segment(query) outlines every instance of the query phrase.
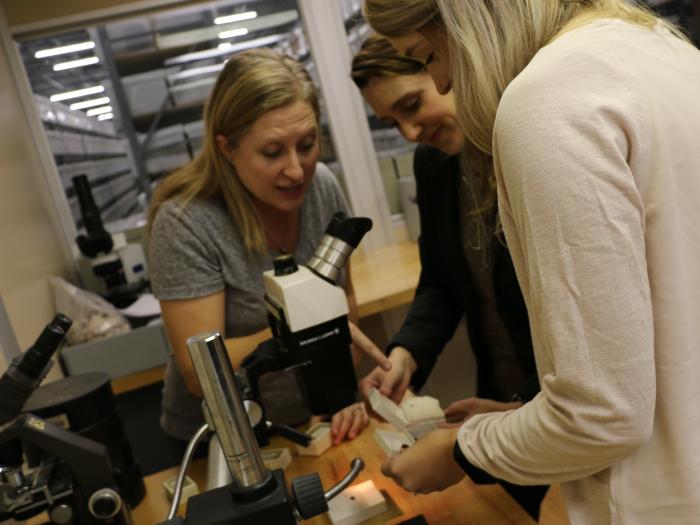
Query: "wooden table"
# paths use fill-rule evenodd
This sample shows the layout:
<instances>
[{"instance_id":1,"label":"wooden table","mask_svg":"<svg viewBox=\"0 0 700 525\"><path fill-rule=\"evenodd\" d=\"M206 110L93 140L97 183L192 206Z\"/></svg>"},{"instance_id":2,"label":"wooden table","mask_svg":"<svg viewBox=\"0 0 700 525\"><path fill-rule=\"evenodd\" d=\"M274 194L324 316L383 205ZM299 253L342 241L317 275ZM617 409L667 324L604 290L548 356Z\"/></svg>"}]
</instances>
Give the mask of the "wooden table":
<instances>
[{"instance_id":1,"label":"wooden table","mask_svg":"<svg viewBox=\"0 0 700 525\"><path fill-rule=\"evenodd\" d=\"M420 272L420 263L417 242L407 241L370 251L363 251L360 247L351 257L351 269L360 318L375 314L399 306L410 303L413 299ZM113 379L112 385L115 395L163 381L165 366L155 368Z\"/></svg>"},{"instance_id":2,"label":"wooden table","mask_svg":"<svg viewBox=\"0 0 700 525\"><path fill-rule=\"evenodd\" d=\"M420 262L417 243L411 241L407 241L366 252L360 248L351 256L351 269L360 318L381 312L399 306L410 303L413 299L420 273Z\"/></svg>"},{"instance_id":3,"label":"wooden table","mask_svg":"<svg viewBox=\"0 0 700 525\"><path fill-rule=\"evenodd\" d=\"M286 470L286 478L288 482L298 476L315 471L319 473L326 490L341 479L349 471L351 459L361 457L366 465L355 483L372 479L387 499L389 510L366 523L367 525L396 524L420 514L424 515L431 525L530 525L535 523L499 485L476 486L467 479L443 492L426 495L414 495L405 491L381 474L380 468L385 456L374 438L374 428L379 425L374 421L355 440L333 447L317 459L295 455L293 461ZM146 499L132 511L134 525L150 525L164 519L170 507L162 487L163 481L176 475L178 469L172 468L150 476L146 478L147 494ZM559 487L551 488L543 503L540 525L569 525ZM189 474L203 491L206 477L206 460L198 460L191 466ZM330 520L325 514L304 522L312 525L330 525ZM271 447L288 447L293 452L294 446L277 436L272 442Z\"/></svg>"}]
</instances>

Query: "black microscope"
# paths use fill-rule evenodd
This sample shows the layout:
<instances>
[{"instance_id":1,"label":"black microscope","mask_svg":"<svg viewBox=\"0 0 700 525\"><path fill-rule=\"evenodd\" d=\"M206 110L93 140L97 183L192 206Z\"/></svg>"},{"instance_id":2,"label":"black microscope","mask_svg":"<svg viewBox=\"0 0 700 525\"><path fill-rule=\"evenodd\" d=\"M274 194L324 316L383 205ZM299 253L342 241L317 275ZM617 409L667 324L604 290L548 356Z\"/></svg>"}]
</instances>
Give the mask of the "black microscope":
<instances>
[{"instance_id":1,"label":"black microscope","mask_svg":"<svg viewBox=\"0 0 700 525\"><path fill-rule=\"evenodd\" d=\"M81 216L86 233L76 236L76 243L82 255L90 260L93 274L102 281L104 288L100 295L118 308L123 308L134 302L138 296L148 285L145 259L142 255L140 247L127 243L124 234L112 235L105 229L99 209L95 202L87 175L77 175L72 178L73 187L79 203Z\"/></svg>"},{"instance_id":2,"label":"black microscope","mask_svg":"<svg viewBox=\"0 0 700 525\"><path fill-rule=\"evenodd\" d=\"M266 423L257 401L257 379L267 371L293 368L298 372L305 400L313 414L328 414L355 402L357 387L350 350L351 339L348 324L348 308L345 293L336 283L348 258L373 223L368 218L349 218L339 212L334 217L312 259L305 265L298 265L290 255L275 259L274 270L265 273L266 302L274 339L262 344L242 365L253 397L244 402L221 335L215 332L189 338L187 345L204 397L205 423L190 441L176 482L175 493L168 517L161 525L258 525L262 524L291 525L327 511L327 503L349 485L365 466L358 457L352 461L350 473L326 493L317 473L293 479L290 492L287 488L283 470L269 471L264 467L253 426ZM232 481L227 485L189 498L185 519L175 517L188 464L198 441L211 432L216 432Z\"/></svg>"},{"instance_id":3,"label":"black microscope","mask_svg":"<svg viewBox=\"0 0 700 525\"><path fill-rule=\"evenodd\" d=\"M333 217L315 253L306 264L298 265L293 256L283 255L274 259L274 270L264 272L265 298L273 339L264 342L241 363L253 403L260 401L259 378L267 372L281 370L293 370L296 374L305 402L313 415L331 414L355 402L357 387L350 349L351 339L348 322L348 306L345 292L337 283L348 259L363 237L372 228L372 220L362 217L348 217L339 211Z\"/></svg>"},{"instance_id":4,"label":"black microscope","mask_svg":"<svg viewBox=\"0 0 700 525\"><path fill-rule=\"evenodd\" d=\"M124 503L112 469L107 448L103 445L65 429L58 425L29 413L22 413L25 404L44 378L51 366L51 357L61 345L72 321L59 313L45 328L33 346L13 360L8 369L0 378L0 522L8 519L25 520L47 510L51 523L60 524L78 523L88 525L127 525L130 521L127 507Z\"/></svg>"}]
</instances>

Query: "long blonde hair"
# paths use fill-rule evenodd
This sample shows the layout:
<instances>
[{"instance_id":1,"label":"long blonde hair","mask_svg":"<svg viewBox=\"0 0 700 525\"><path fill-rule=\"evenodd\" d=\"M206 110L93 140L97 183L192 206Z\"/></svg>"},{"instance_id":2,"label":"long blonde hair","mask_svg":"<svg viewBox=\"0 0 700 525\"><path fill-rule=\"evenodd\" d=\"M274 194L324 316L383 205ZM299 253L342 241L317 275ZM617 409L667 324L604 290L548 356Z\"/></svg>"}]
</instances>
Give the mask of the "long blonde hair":
<instances>
[{"instance_id":1,"label":"long blonde hair","mask_svg":"<svg viewBox=\"0 0 700 525\"><path fill-rule=\"evenodd\" d=\"M432 21L439 16L439 9L435 0L365 0L363 11L365 19L376 32L387 37L399 37L415 31L419 31L425 24Z\"/></svg>"},{"instance_id":2,"label":"long blonde hair","mask_svg":"<svg viewBox=\"0 0 700 525\"><path fill-rule=\"evenodd\" d=\"M468 140L484 151L490 153L492 149L492 136L496 113L502 94L511 81L524 69L539 50L550 42L562 31L600 18L614 18L651 28L662 22L648 10L622 0L528 0L487 2L483 0L435 0L440 9L444 26L448 34L452 73L452 84L456 94L458 118ZM680 36L676 29L667 24L670 30Z\"/></svg>"},{"instance_id":3,"label":"long blonde hair","mask_svg":"<svg viewBox=\"0 0 700 525\"><path fill-rule=\"evenodd\" d=\"M205 108L204 115L205 136L202 149L191 162L162 181L156 189L149 208L148 224L150 229L161 205L167 201L176 200L183 208L195 198L204 200L222 198L232 219L240 231L246 250L250 253L265 253L266 243L261 220L250 193L241 182L232 164L226 159L217 146L216 137L221 134L226 137L231 148L235 148L257 119L269 111L300 101L308 103L315 113L318 127L320 115L319 102L312 80L302 65L288 57L280 55L270 49L254 49L232 56L219 75Z\"/></svg>"},{"instance_id":4,"label":"long blonde hair","mask_svg":"<svg viewBox=\"0 0 700 525\"><path fill-rule=\"evenodd\" d=\"M508 85L527 65L537 52L570 24L580 25L599 18L617 18L650 28L661 23L679 37L685 38L676 28L660 20L648 10L621 0L365 0L364 14L367 21L376 32L388 37L400 37L416 31L420 32L427 24L437 24L447 32L458 122L467 139L462 162L469 165L477 175L469 177L479 204L477 212L489 212L496 204L496 188L491 160L493 127L500 98Z\"/></svg>"},{"instance_id":5,"label":"long blonde hair","mask_svg":"<svg viewBox=\"0 0 700 525\"><path fill-rule=\"evenodd\" d=\"M455 92L458 118L468 141L484 152L491 154L492 131L500 98L507 85L523 70L538 51L571 23L581 25L594 19L615 18L650 28L662 23L678 37L685 38L678 29L662 21L646 9L623 0L502 0L366 0L364 13L368 23L380 34L391 37L399 37L421 29L427 23L442 24L447 33L450 52L453 88Z\"/></svg>"},{"instance_id":6,"label":"long blonde hair","mask_svg":"<svg viewBox=\"0 0 700 525\"><path fill-rule=\"evenodd\" d=\"M388 78L405 75L409 76L421 73L425 73L423 64L419 61L399 53L390 43L387 39L380 35L373 33L362 42L360 49L353 58L350 76L360 90L365 89L372 78Z\"/></svg>"}]
</instances>

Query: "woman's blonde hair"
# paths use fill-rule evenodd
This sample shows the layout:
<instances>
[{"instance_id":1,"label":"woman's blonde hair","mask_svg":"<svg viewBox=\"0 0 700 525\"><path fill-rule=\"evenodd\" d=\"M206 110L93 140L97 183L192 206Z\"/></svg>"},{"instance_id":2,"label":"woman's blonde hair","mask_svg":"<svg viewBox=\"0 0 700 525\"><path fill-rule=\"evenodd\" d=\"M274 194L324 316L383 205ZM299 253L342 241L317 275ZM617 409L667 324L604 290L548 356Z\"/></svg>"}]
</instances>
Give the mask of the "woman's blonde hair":
<instances>
[{"instance_id":1,"label":"woman's blonde hair","mask_svg":"<svg viewBox=\"0 0 700 525\"><path fill-rule=\"evenodd\" d=\"M399 37L415 31L419 31L425 24L439 18L439 9L435 0L365 0L363 11L365 19L376 32L387 37Z\"/></svg>"},{"instance_id":2,"label":"woman's blonde hair","mask_svg":"<svg viewBox=\"0 0 700 525\"><path fill-rule=\"evenodd\" d=\"M360 49L353 58L351 72L351 78L360 90L365 89L372 78L387 78L405 75L413 75L425 72L423 64L419 61L399 53L390 43L387 39L380 35L373 33L362 43Z\"/></svg>"},{"instance_id":3,"label":"woman's blonde hair","mask_svg":"<svg viewBox=\"0 0 700 525\"><path fill-rule=\"evenodd\" d=\"M466 138L465 158L467 163L482 177L472 177L475 194L480 203L479 210L488 212L496 203L496 192L492 163L475 151L491 156L492 152L492 134L498 105L505 88L524 69L540 48L547 44L564 29L602 18L615 18L651 28L660 23L681 38L686 38L678 29L662 21L648 10L622 0L366 0L364 11L367 21L376 32L387 37L400 37L422 29L428 22L442 26L447 33L458 120Z\"/></svg>"},{"instance_id":4,"label":"woman's blonde hair","mask_svg":"<svg viewBox=\"0 0 700 525\"><path fill-rule=\"evenodd\" d=\"M663 23L675 34L683 38L682 34L674 27L663 22L648 10L625 0L519 0L515 1L481 0L365 0L365 17L374 30L385 36L396 37L420 30L427 23L441 23L447 32L452 72L452 85L455 90L458 118L468 141L484 152L491 153L492 131L500 98L507 85L524 69L536 53L566 27L574 24L579 25L599 18L616 18L650 28Z\"/></svg>"},{"instance_id":5,"label":"woman's blonde hair","mask_svg":"<svg viewBox=\"0 0 700 525\"><path fill-rule=\"evenodd\" d=\"M664 23L648 10L624 0L521 0L513 2L474 0L436 0L441 12L443 24L448 34L452 73L452 84L456 94L458 118L468 139L485 152L492 152L492 136L496 113L502 94L511 81L523 70L538 51L550 42L561 32L601 18L616 18L649 28ZM666 24L671 31L680 36L678 29Z\"/></svg>"},{"instance_id":6,"label":"woman's blonde hair","mask_svg":"<svg viewBox=\"0 0 700 525\"><path fill-rule=\"evenodd\" d=\"M223 199L230 215L240 231L246 250L250 253L266 253L266 242L261 219L254 205L252 196L239 179L234 167L219 150L216 139L217 135L226 136L230 148L234 148L248 132L258 118L270 111L298 101L308 103L316 114L317 127L320 116L319 101L312 81L304 67L292 59L268 49L255 49L240 53L231 57L219 75L205 107L204 116L205 135L202 149L191 162L162 181L156 189L149 208L148 221L150 229L161 205L167 201L176 200L183 208L194 199Z\"/></svg>"}]
</instances>

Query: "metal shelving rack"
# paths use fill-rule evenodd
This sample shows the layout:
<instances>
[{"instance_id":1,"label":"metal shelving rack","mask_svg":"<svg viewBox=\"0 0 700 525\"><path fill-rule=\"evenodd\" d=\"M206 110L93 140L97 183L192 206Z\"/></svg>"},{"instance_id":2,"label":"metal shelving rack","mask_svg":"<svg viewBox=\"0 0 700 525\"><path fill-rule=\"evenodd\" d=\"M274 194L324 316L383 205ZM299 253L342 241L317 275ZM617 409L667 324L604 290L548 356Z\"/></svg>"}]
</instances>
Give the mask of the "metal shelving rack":
<instances>
[{"instance_id":1,"label":"metal shelving rack","mask_svg":"<svg viewBox=\"0 0 700 525\"><path fill-rule=\"evenodd\" d=\"M135 140L130 143L132 149L138 152L143 165L142 169L151 183L188 162L201 147L203 131L202 115L203 106L226 59L240 49L257 46L271 46L289 51L300 48L296 40L303 38L298 13L293 2L277 2L268 5L253 23L246 21L252 40L231 43L228 49L212 48L212 41L216 42L219 30L213 25L213 18L227 13L231 6L227 2L200 7L198 12L186 11L178 18L177 12L171 14L165 30L157 28L157 23L146 23L143 19L129 27L129 22L97 28L103 48L107 49L120 112L131 128ZM144 43L140 48L130 49L127 43L134 40ZM269 11L281 6L282 10L275 12ZM128 46L119 45L126 41Z\"/></svg>"},{"instance_id":2,"label":"metal shelving rack","mask_svg":"<svg viewBox=\"0 0 700 525\"><path fill-rule=\"evenodd\" d=\"M79 75L75 70L57 71L51 67L60 62L84 57L85 53L78 52L61 55L57 57L38 58L34 55L38 50L88 41L92 38L90 30L80 30L61 35L45 37L28 41L20 41L18 45L34 94L35 105L45 131L59 178L71 211L76 230L81 230L82 220L77 199L74 192L72 177L82 174L87 175L103 219L107 223L125 218L141 210L143 201L137 197L143 192L142 173L138 168L132 149L128 147L128 130L124 130L119 119L101 121L78 109L71 109L70 105L76 100L51 101L51 95L91 86L102 86L103 91L98 96L114 99L113 86L106 73L106 62L97 44L91 52L100 59L98 63L85 68Z\"/></svg>"},{"instance_id":3,"label":"metal shelving rack","mask_svg":"<svg viewBox=\"0 0 700 525\"><path fill-rule=\"evenodd\" d=\"M92 179L100 190L98 202L110 219L142 211L150 191L160 177L187 163L201 147L203 131L202 120L203 104L226 57L238 50L238 46L277 36L274 40L249 47L271 46L303 62L322 90L321 158L340 178L357 213L371 216L379 226L368 236L367 245L381 246L391 241L392 233L388 209L384 201L379 172L366 128L347 109L357 107L355 92L339 96L334 81L347 74L343 46L334 44L332 53L326 53L326 40L317 43L320 26L325 39L342 35L342 18L330 12L344 3L340 0L319 3L302 0L216 0L107 21L101 26L59 33L42 33L49 36L18 38L18 46L33 92L44 97L101 83L113 109L114 134L100 138L118 141L123 153L112 158L107 154L72 155L63 150L61 131L87 136L100 135L82 130L69 130L44 122L52 148L58 148L53 155L57 170L45 169L51 188L57 171L74 214L76 207L71 189L66 182L72 170L93 169ZM35 60L34 53L38 49L64 45L87 40L95 42L94 54L99 57L99 64L58 74L51 72L51 62ZM214 18L253 9L258 14L247 35L232 39L221 39ZM113 170L112 161L117 158L130 163L130 173ZM313 54L306 40L311 29L315 47L324 48ZM227 45L232 46L216 57L210 53ZM140 81L152 82L153 89L144 89ZM334 72L329 80L329 61ZM328 114L333 114L333 127L328 120ZM64 225L70 239L72 228ZM69 60L82 57L77 55L64 57ZM367 200L367 190L376 197ZM83 143L98 141L82 138ZM346 27L353 22L345 19Z\"/></svg>"},{"instance_id":4,"label":"metal shelving rack","mask_svg":"<svg viewBox=\"0 0 700 525\"><path fill-rule=\"evenodd\" d=\"M82 220L71 177L82 174L87 175L92 187L95 200L105 221L111 221L129 216L138 209L138 196L140 189L133 167L133 163L124 137L116 132L114 125L109 121L100 122L85 116L85 114L59 102L51 102L48 98L35 94L35 100L57 167L62 186L66 194L77 229L82 228Z\"/></svg>"}]
</instances>

